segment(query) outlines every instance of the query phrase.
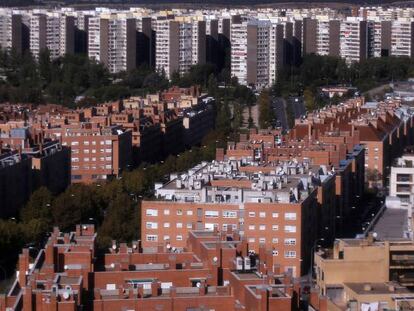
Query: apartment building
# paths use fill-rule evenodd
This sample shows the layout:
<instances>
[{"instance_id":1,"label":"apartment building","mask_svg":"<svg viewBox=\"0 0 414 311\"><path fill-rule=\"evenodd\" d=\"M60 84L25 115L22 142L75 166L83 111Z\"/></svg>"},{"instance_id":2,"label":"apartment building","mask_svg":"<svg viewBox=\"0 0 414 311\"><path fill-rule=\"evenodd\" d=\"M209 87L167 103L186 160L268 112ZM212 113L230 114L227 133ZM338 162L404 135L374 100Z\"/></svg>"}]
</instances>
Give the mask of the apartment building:
<instances>
[{"instance_id":1,"label":"apartment building","mask_svg":"<svg viewBox=\"0 0 414 311\"><path fill-rule=\"evenodd\" d=\"M113 73L130 70L136 67L136 20L127 14L120 14L112 13L105 14L103 13L97 16L88 18L88 53L89 57L103 63Z\"/></svg>"},{"instance_id":2,"label":"apartment building","mask_svg":"<svg viewBox=\"0 0 414 311\"><path fill-rule=\"evenodd\" d=\"M368 57L369 29L368 31L369 24L367 21L356 18L350 17L341 22L340 29L340 56L345 59L346 63L358 62L367 59Z\"/></svg>"},{"instance_id":3,"label":"apartment building","mask_svg":"<svg viewBox=\"0 0 414 311\"><path fill-rule=\"evenodd\" d=\"M114 242L110 250L107 254L97 254L96 249L97 234L93 224L76 225L76 231L64 233L55 227L44 247L32 258L33 252L26 248L19 256L16 281L12 285L12 289L5 295L0 296L0 311L4 311L20 305L23 310L53 309L58 311L79 309L91 306L96 310L166 310L173 311L194 309L202 307L219 311L230 310L263 310L267 309L293 311L299 310L300 287L295 280L288 274L281 272L270 251L262 247L258 254L248 253L248 243L236 232L228 231L224 232L199 230L190 232L186 249L180 252L166 244L151 250L142 248L139 240L130 244Z\"/></svg>"},{"instance_id":4,"label":"apartment building","mask_svg":"<svg viewBox=\"0 0 414 311\"><path fill-rule=\"evenodd\" d=\"M36 59L41 51L47 49L50 53L50 57L53 59L59 57L61 52L60 41L61 26L60 17L59 13L55 12L44 12L40 11L30 15L30 51ZM63 25L68 26L70 24L63 23Z\"/></svg>"},{"instance_id":5,"label":"apartment building","mask_svg":"<svg viewBox=\"0 0 414 311\"><path fill-rule=\"evenodd\" d=\"M10 9L0 8L0 48L7 50L14 50L19 53L23 52L22 51L22 45L23 41L22 34L22 17L20 14L16 14Z\"/></svg>"},{"instance_id":6,"label":"apartment building","mask_svg":"<svg viewBox=\"0 0 414 311\"><path fill-rule=\"evenodd\" d=\"M273 255L283 271L290 271L293 276L299 276L307 272L309 260L309 251L318 233L318 225L323 224L317 221L319 207L328 212L334 211L333 186L335 177L326 171L320 170L318 166L311 167L306 164L282 162L277 165L261 166L246 157L241 160L232 160L207 163L202 163L182 174L172 174L168 183L155 185L155 201L143 201L141 218L143 243L143 247L155 247L160 243L168 243L179 249L185 246L187 233L192 229L223 230L239 230L249 243L250 250L257 252L262 244L273 251ZM323 198L321 192L325 193Z\"/></svg>"},{"instance_id":7,"label":"apartment building","mask_svg":"<svg viewBox=\"0 0 414 311\"><path fill-rule=\"evenodd\" d=\"M70 150L62 145L57 141L48 141L43 144L26 148L21 148L20 151L0 148L0 217L14 217L18 215L19 210L28 200L32 192L42 186L46 187L54 193L58 193L66 189L70 182Z\"/></svg>"},{"instance_id":8,"label":"apartment building","mask_svg":"<svg viewBox=\"0 0 414 311\"><path fill-rule=\"evenodd\" d=\"M307 18L303 18L302 47L302 51L303 55L310 54L316 54L317 52L317 20L312 18L306 17Z\"/></svg>"},{"instance_id":9,"label":"apartment building","mask_svg":"<svg viewBox=\"0 0 414 311\"><path fill-rule=\"evenodd\" d=\"M269 48L269 61L268 59L269 69L268 67L269 76L268 81L269 85L273 85L277 81L278 75L280 71L283 67L286 62L285 58L288 54L283 43L284 43L284 26L280 24L272 23L269 28L269 39L270 39L268 44ZM291 41L287 42L292 46L290 50L294 55L294 37L290 37Z\"/></svg>"},{"instance_id":10,"label":"apartment building","mask_svg":"<svg viewBox=\"0 0 414 311\"><path fill-rule=\"evenodd\" d=\"M72 183L82 182L87 183L95 182L101 180L106 180L112 177L117 177L121 174L122 170L127 168L132 162L132 133L119 126L99 127L90 123L77 124L47 129L44 132L47 137L58 137L64 146L70 146L71 150L71 179Z\"/></svg>"},{"instance_id":11,"label":"apartment building","mask_svg":"<svg viewBox=\"0 0 414 311\"><path fill-rule=\"evenodd\" d=\"M190 18L181 18L169 19L161 16L156 22L156 69L161 72L164 72L169 79L174 72L177 72L181 75L187 73L192 65L199 64L204 64L206 61L206 25L205 21L201 21Z\"/></svg>"},{"instance_id":12,"label":"apartment building","mask_svg":"<svg viewBox=\"0 0 414 311\"><path fill-rule=\"evenodd\" d=\"M321 110L309 113L306 119L297 120L295 127L292 133L296 139L306 139L306 137L312 137L317 140L321 140L321 135L330 137L338 135L344 137L347 143L348 148L356 144L363 145L365 152L365 170L367 173L367 177L375 175L375 184L382 185L391 163L391 159L401 154L403 147L412 141L412 113L402 106L400 102L394 100L390 100L383 102L370 102L366 103L361 98L349 100L343 104L332 108L325 108Z\"/></svg>"},{"instance_id":13,"label":"apartment building","mask_svg":"<svg viewBox=\"0 0 414 311\"><path fill-rule=\"evenodd\" d=\"M75 18L74 16L66 15L61 15L60 20L60 27L59 25L60 32L59 36L60 42L59 55L64 56L62 55L69 54L74 54L75 52L75 38L76 34L75 27Z\"/></svg>"},{"instance_id":14,"label":"apartment building","mask_svg":"<svg viewBox=\"0 0 414 311\"><path fill-rule=\"evenodd\" d=\"M340 56L340 20L332 20L325 17L321 17L317 19L316 32L316 54L321 55L327 55L336 57Z\"/></svg>"},{"instance_id":15,"label":"apartment building","mask_svg":"<svg viewBox=\"0 0 414 311\"><path fill-rule=\"evenodd\" d=\"M414 23L412 19L398 19L400 20L395 20L391 22L391 44L390 55L395 56L399 56L414 57L414 47L413 43L414 37Z\"/></svg>"},{"instance_id":16,"label":"apartment building","mask_svg":"<svg viewBox=\"0 0 414 311\"><path fill-rule=\"evenodd\" d=\"M280 64L283 63L283 30L281 25L273 27L270 21L254 20L250 20L244 21L235 19L231 25L231 74L238 79L239 83L247 85L254 85L259 88L270 86L269 79L275 80L277 75L277 70L280 69Z\"/></svg>"},{"instance_id":17,"label":"apartment building","mask_svg":"<svg viewBox=\"0 0 414 311\"><path fill-rule=\"evenodd\" d=\"M389 194L392 197L399 199L398 205L403 208L407 208L409 215L411 215L413 210L414 198L414 189L412 188L414 180L414 169L413 164L414 156L410 154L404 154L403 156L395 160L395 163L392 165L391 170L389 183L390 187Z\"/></svg>"},{"instance_id":18,"label":"apartment building","mask_svg":"<svg viewBox=\"0 0 414 311\"><path fill-rule=\"evenodd\" d=\"M315 268L317 288L311 301L312 306L318 310L335 310L342 305L348 304L356 310L363 310L367 307L382 309L404 309L404 306L410 306L414 297L407 287L411 287L413 283L412 274L412 241L378 241L371 235L364 239L355 239L337 240L333 249L319 250L315 255Z\"/></svg>"},{"instance_id":19,"label":"apartment building","mask_svg":"<svg viewBox=\"0 0 414 311\"><path fill-rule=\"evenodd\" d=\"M186 42L184 42L184 38L183 36L180 44L180 30L179 23L175 21L167 19L157 19L155 23L156 31L156 41L155 64L156 70L160 71L165 73L166 77L170 78L173 72L179 72L179 63L180 57L179 53L180 45L184 48L185 45L188 48L191 44L191 35L187 34ZM191 54L191 50L186 52Z\"/></svg>"}]
</instances>

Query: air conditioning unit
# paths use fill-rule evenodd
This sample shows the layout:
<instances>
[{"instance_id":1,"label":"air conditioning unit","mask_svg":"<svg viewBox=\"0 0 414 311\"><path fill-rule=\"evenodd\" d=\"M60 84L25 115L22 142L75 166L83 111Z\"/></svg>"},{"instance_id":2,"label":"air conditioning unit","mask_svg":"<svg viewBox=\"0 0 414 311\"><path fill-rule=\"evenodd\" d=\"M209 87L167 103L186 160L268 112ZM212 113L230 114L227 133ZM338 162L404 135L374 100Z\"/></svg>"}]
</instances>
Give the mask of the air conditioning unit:
<instances>
[{"instance_id":1,"label":"air conditioning unit","mask_svg":"<svg viewBox=\"0 0 414 311\"><path fill-rule=\"evenodd\" d=\"M244 257L244 269L246 270L250 270L251 268L251 261L249 257Z\"/></svg>"},{"instance_id":2,"label":"air conditioning unit","mask_svg":"<svg viewBox=\"0 0 414 311\"><path fill-rule=\"evenodd\" d=\"M236 270L240 271L243 270L243 258L241 257L237 257L236 260Z\"/></svg>"}]
</instances>

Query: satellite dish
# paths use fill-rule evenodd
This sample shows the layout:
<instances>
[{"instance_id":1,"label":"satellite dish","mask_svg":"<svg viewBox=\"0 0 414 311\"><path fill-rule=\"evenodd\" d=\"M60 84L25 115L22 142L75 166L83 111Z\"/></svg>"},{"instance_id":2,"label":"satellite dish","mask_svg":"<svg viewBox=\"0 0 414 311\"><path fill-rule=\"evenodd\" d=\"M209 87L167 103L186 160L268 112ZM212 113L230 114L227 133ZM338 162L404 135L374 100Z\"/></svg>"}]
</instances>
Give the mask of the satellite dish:
<instances>
[{"instance_id":1,"label":"satellite dish","mask_svg":"<svg viewBox=\"0 0 414 311\"><path fill-rule=\"evenodd\" d=\"M86 230L87 228L87 226L85 225L83 225L83 230Z\"/></svg>"},{"instance_id":2,"label":"satellite dish","mask_svg":"<svg viewBox=\"0 0 414 311\"><path fill-rule=\"evenodd\" d=\"M378 233L377 232L373 232L373 235L372 233L373 238L377 239L376 238L378 237Z\"/></svg>"},{"instance_id":3,"label":"satellite dish","mask_svg":"<svg viewBox=\"0 0 414 311\"><path fill-rule=\"evenodd\" d=\"M67 270L68 269L68 265L64 265L64 270Z\"/></svg>"},{"instance_id":4,"label":"satellite dish","mask_svg":"<svg viewBox=\"0 0 414 311\"><path fill-rule=\"evenodd\" d=\"M166 246L167 249L170 249L171 247L172 246L168 243Z\"/></svg>"},{"instance_id":5,"label":"satellite dish","mask_svg":"<svg viewBox=\"0 0 414 311\"><path fill-rule=\"evenodd\" d=\"M133 244L133 249L137 249L137 245L135 244Z\"/></svg>"},{"instance_id":6,"label":"satellite dish","mask_svg":"<svg viewBox=\"0 0 414 311\"><path fill-rule=\"evenodd\" d=\"M213 257L213 262L216 263L217 263L218 259L217 257Z\"/></svg>"},{"instance_id":7,"label":"satellite dish","mask_svg":"<svg viewBox=\"0 0 414 311\"><path fill-rule=\"evenodd\" d=\"M113 268L115 268L115 264L113 263L111 263L110 267Z\"/></svg>"},{"instance_id":8,"label":"satellite dish","mask_svg":"<svg viewBox=\"0 0 414 311\"><path fill-rule=\"evenodd\" d=\"M117 247L116 244L113 244L112 247L113 250L116 250Z\"/></svg>"},{"instance_id":9,"label":"satellite dish","mask_svg":"<svg viewBox=\"0 0 414 311\"><path fill-rule=\"evenodd\" d=\"M196 285L197 288L200 288L201 287L201 283L199 282L197 282Z\"/></svg>"}]
</instances>

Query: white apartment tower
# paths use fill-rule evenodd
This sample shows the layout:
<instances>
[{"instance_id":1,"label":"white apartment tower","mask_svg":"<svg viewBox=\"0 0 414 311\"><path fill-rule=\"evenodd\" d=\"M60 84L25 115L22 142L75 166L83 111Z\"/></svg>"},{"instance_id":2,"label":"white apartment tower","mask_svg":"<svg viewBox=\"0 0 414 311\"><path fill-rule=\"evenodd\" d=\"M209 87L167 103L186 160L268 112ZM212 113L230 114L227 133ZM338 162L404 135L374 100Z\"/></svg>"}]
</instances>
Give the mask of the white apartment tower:
<instances>
[{"instance_id":1,"label":"white apartment tower","mask_svg":"<svg viewBox=\"0 0 414 311\"><path fill-rule=\"evenodd\" d=\"M395 20L391 22L391 50L390 54L393 56L401 56L412 57L414 56L413 51L413 42L414 36L413 28L414 24L412 20L407 18L403 19Z\"/></svg>"},{"instance_id":2,"label":"white apartment tower","mask_svg":"<svg viewBox=\"0 0 414 311\"><path fill-rule=\"evenodd\" d=\"M38 12L40 13L35 13L30 16L30 50L34 57L38 58L40 52L45 49L49 50L51 59L55 59L61 55L61 46L60 37L61 33L60 14L55 12L43 12L45 13Z\"/></svg>"},{"instance_id":3,"label":"white apartment tower","mask_svg":"<svg viewBox=\"0 0 414 311\"><path fill-rule=\"evenodd\" d=\"M13 49L18 52L22 52L22 17L18 14L14 14L12 10L4 8L0 8L0 48L7 50Z\"/></svg>"},{"instance_id":4,"label":"white apartment tower","mask_svg":"<svg viewBox=\"0 0 414 311\"><path fill-rule=\"evenodd\" d=\"M75 18L74 16L66 15L61 15L60 20L60 38L59 36L60 43L59 54L61 55L70 54L74 54L75 52Z\"/></svg>"},{"instance_id":5,"label":"white apartment tower","mask_svg":"<svg viewBox=\"0 0 414 311\"><path fill-rule=\"evenodd\" d=\"M277 26L273 27L270 21L254 20L249 21L234 21L231 25L231 75L237 78L240 84L251 85L261 88L269 86L271 80L276 80L276 69L269 72L270 64L276 68L280 60L276 56L276 48ZM270 49L271 38L274 34L274 41ZM283 39L283 27L280 31Z\"/></svg>"},{"instance_id":6,"label":"white apartment tower","mask_svg":"<svg viewBox=\"0 0 414 311\"><path fill-rule=\"evenodd\" d=\"M170 78L173 73L177 72L181 75L187 73L192 65L205 63L206 59L206 25L205 21L192 20L186 19L178 19L174 20L161 18L156 21L156 48L155 63L156 69L160 72L164 72L167 78Z\"/></svg>"},{"instance_id":7,"label":"white apartment tower","mask_svg":"<svg viewBox=\"0 0 414 311\"><path fill-rule=\"evenodd\" d=\"M88 56L106 65L110 72L115 73L122 71L127 71L136 67L136 24L135 19L123 14L102 14L102 15L88 18Z\"/></svg>"},{"instance_id":8,"label":"white apartment tower","mask_svg":"<svg viewBox=\"0 0 414 311\"><path fill-rule=\"evenodd\" d=\"M342 21L340 27L340 56L345 59L347 63L358 62L364 60L368 57L368 22L359 18L349 17Z\"/></svg>"}]
</instances>

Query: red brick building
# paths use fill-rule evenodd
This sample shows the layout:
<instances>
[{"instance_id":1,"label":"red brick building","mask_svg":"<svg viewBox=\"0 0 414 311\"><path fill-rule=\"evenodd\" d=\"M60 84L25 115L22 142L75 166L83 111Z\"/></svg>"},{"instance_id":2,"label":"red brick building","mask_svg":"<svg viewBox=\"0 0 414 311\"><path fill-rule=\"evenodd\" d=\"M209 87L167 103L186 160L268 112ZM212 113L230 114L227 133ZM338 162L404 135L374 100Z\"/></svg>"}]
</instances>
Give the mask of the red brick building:
<instances>
[{"instance_id":1,"label":"red brick building","mask_svg":"<svg viewBox=\"0 0 414 311\"><path fill-rule=\"evenodd\" d=\"M274 262L271 250L261 247L257 254L248 253L248 242L230 229L226 232L210 231L190 231L186 246L182 251L178 251L169 244L161 244L152 252L143 250L139 241L128 244L114 242L109 252L101 257L95 250L96 235L93 225L78 225L74 233L62 233L55 229L45 246L34 259L30 257L30 252L25 248L19 258L17 278L7 295L0 296L0 311L4 311L8 308L15 310L77 310L81 308L90 310L185 310L204 308L211 310L298 310L299 304L300 284L289 275L280 272L280 267Z\"/></svg>"}]
</instances>

